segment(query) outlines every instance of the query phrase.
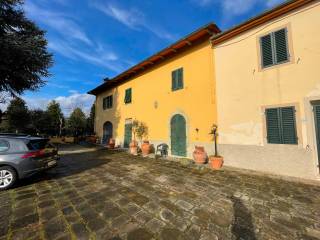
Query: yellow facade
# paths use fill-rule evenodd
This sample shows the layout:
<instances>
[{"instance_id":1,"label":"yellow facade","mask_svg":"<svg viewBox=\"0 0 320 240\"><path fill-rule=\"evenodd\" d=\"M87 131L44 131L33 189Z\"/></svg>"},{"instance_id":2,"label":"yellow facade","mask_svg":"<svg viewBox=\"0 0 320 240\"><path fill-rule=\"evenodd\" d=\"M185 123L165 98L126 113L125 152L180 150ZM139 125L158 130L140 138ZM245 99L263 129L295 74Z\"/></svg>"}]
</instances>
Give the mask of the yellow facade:
<instances>
[{"instance_id":1,"label":"yellow facade","mask_svg":"<svg viewBox=\"0 0 320 240\"><path fill-rule=\"evenodd\" d=\"M313 3L268 22L262 25L214 46L216 75L216 84L218 111L218 121L220 133L220 148L225 157L225 163L228 165L305 178L319 178L318 160L313 116L311 100L320 100L320 4L318 0ZM266 139L266 126L264 109L273 106L296 106L296 115L298 139L298 145L285 145L267 144ZM259 40L261 36L286 26L288 30L288 40L290 56L290 62L263 69L261 69Z\"/></svg>"},{"instance_id":2,"label":"yellow facade","mask_svg":"<svg viewBox=\"0 0 320 240\"><path fill-rule=\"evenodd\" d=\"M96 96L96 110L95 129L96 133L99 137L103 137L103 126L106 121L110 121L113 125L113 136L116 140L116 144L123 145L124 137L124 127L127 119L138 120L146 123L149 129L148 138L155 146L160 143L167 143L170 147L170 122L171 118L174 114L178 113L184 116L186 120L187 146L187 154L190 158L194 145L203 143L210 144L211 140L209 133L211 125L216 122L215 86L213 61L214 61L212 48L209 39L190 47L185 51L177 55L173 58L166 60L150 69L135 77ZM184 80L184 88L176 91L171 91L171 72L179 68L183 68ZM113 107L110 109L103 110L103 98L113 94ZM125 90L132 87L132 104L124 104Z\"/></svg>"}]
</instances>

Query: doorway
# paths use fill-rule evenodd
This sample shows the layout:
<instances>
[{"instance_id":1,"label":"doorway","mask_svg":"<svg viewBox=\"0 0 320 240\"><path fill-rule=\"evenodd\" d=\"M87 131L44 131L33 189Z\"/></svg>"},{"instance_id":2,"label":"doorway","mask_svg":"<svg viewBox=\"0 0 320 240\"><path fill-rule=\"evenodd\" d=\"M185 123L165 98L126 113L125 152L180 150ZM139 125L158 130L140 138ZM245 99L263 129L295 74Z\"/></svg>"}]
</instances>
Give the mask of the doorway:
<instances>
[{"instance_id":1,"label":"doorway","mask_svg":"<svg viewBox=\"0 0 320 240\"><path fill-rule=\"evenodd\" d=\"M320 100L318 101L312 101L311 103L313 107L314 120L316 136L316 141L318 157L318 167L320 167Z\"/></svg>"},{"instance_id":2,"label":"doorway","mask_svg":"<svg viewBox=\"0 0 320 240\"><path fill-rule=\"evenodd\" d=\"M104 144L108 144L110 139L113 137L113 126L111 122L109 121L108 121L104 123L103 130L103 142Z\"/></svg>"},{"instance_id":3,"label":"doorway","mask_svg":"<svg viewBox=\"0 0 320 240\"><path fill-rule=\"evenodd\" d=\"M172 155L186 157L187 150L186 149L186 122L185 118L181 115L177 114L172 117L170 122L171 132L171 153Z\"/></svg>"},{"instance_id":4,"label":"doorway","mask_svg":"<svg viewBox=\"0 0 320 240\"><path fill-rule=\"evenodd\" d=\"M124 148L128 148L130 143L132 140L132 121L126 121L125 125L124 136Z\"/></svg>"}]
</instances>

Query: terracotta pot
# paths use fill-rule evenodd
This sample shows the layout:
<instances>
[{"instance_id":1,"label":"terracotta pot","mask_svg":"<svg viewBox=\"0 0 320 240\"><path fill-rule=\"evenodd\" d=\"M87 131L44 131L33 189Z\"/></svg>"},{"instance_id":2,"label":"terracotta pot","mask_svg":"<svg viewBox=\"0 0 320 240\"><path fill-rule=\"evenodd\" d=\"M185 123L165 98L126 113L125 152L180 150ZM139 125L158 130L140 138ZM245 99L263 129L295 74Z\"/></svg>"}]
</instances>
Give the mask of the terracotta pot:
<instances>
[{"instance_id":1,"label":"terracotta pot","mask_svg":"<svg viewBox=\"0 0 320 240\"><path fill-rule=\"evenodd\" d=\"M193 155L194 161L198 164L202 164L206 163L207 157L207 153L205 151L204 147L199 146L195 146L195 151L194 149Z\"/></svg>"},{"instance_id":2,"label":"terracotta pot","mask_svg":"<svg viewBox=\"0 0 320 240\"><path fill-rule=\"evenodd\" d=\"M115 139L110 138L112 139L109 140L108 147L112 149L115 147Z\"/></svg>"},{"instance_id":3,"label":"terracotta pot","mask_svg":"<svg viewBox=\"0 0 320 240\"><path fill-rule=\"evenodd\" d=\"M144 141L141 145L141 147L142 155L145 156L149 155L151 147L151 146L149 142L150 141Z\"/></svg>"},{"instance_id":4,"label":"terracotta pot","mask_svg":"<svg viewBox=\"0 0 320 240\"><path fill-rule=\"evenodd\" d=\"M129 148L130 154L135 155L139 154L138 153L138 145L136 141L131 141L129 145Z\"/></svg>"},{"instance_id":5,"label":"terracotta pot","mask_svg":"<svg viewBox=\"0 0 320 240\"><path fill-rule=\"evenodd\" d=\"M223 165L223 157L219 156L211 156L209 157L210 163L210 167L213 169L220 169Z\"/></svg>"}]
</instances>

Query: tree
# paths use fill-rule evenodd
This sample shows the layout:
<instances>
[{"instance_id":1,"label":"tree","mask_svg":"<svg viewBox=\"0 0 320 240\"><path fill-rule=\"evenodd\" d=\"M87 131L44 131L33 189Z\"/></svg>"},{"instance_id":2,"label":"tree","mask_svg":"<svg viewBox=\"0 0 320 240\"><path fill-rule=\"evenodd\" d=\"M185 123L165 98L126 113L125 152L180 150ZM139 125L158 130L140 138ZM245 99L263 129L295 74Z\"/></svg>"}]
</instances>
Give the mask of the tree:
<instances>
[{"instance_id":1,"label":"tree","mask_svg":"<svg viewBox=\"0 0 320 240\"><path fill-rule=\"evenodd\" d=\"M64 117L60 107L60 104L54 100L49 103L47 108L48 124L48 131L49 135L55 135L55 136L59 135L60 137L64 123Z\"/></svg>"},{"instance_id":2,"label":"tree","mask_svg":"<svg viewBox=\"0 0 320 240\"><path fill-rule=\"evenodd\" d=\"M89 134L94 134L94 129L95 113L95 104L93 104L91 108L89 117L87 119L87 125L86 129L87 128L86 132Z\"/></svg>"},{"instance_id":3,"label":"tree","mask_svg":"<svg viewBox=\"0 0 320 240\"><path fill-rule=\"evenodd\" d=\"M30 117L31 123L30 128L32 131L32 133L34 133L38 135L41 134L47 134L48 132L48 124L50 121L49 117L46 111L44 111L40 109L38 109L30 111Z\"/></svg>"},{"instance_id":4,"label":"tree","mask_svg":"<svg viewBox=\"0 0 320 240\"><path fill-rule=\"evenodd\" d=\"M78 136L84 133L84 131L86 127L86 117L82 110L80 108L76 108L71 114L67 122L67 127L69 131L74 135L72 136Z\"/></svg>"},{"instance_id":5,"label":"tree","mask_svg":"<svg viewBox=\"0 0 320 240\"><path fill-rule=\"evenodd\" d=\"M28 125L30 122L30 117L28 109L25 102L20 98L16 98L12 99L8 107L6 113L7 111L8 130L10 131L19 133L23 132L28 129Z\"/></svg>"},{"instance_id":6,"label":"tree","mask_svg":"<svg viewBox=\"0 0 320 240\"><path fill-rule=\"evenodd\" d=\"M31 21L26 18L21 6L23 2L22 0L1 0L0 3L0 94L2 95L8 93L13 96L19 95L26 90L35 90L41 87L46 82L41 78L50 76L48 69L52 64L52 55L47 50L47 42L45 38L45 32L37 27L34 22Z\"/></svg>"}]
</instances>

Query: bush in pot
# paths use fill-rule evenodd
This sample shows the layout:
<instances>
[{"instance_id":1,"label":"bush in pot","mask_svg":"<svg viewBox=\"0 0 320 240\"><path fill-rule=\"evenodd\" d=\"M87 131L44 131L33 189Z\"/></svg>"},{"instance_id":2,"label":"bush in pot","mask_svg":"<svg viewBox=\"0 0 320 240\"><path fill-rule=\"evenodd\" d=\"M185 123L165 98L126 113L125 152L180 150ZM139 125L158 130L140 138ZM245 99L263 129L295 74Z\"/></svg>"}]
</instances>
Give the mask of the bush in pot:
<instances>
[{"instance_id":1,"label":"bush in pot","mask_svg":"<svg viewBox=\"0 0 320 240\"><path fill-rule=\"evenodd\" d=\"M147 125L143 122L139 122L137 129L137 131L136 133L139 140L140 138L141 144L141 148L142 154L143 156L147 156L150 152L151 148L151 144L146 140L142 140L145 138L147 138L148 134L148 129Z\"/></svg>"},{"instance_id":2,"label":"bush in pot","mask_svg":"<svg viewBox=\"0 0 320 240\"><path fill-rule=\"evenodd\" d=\"M223 163L223 157L218 154L217 144L217 140L218 132L217 133L218 126L215 124L213 124L211 130L209 134L212 135L215 146L215 148L214 155L209 156L209 163L211 167L211 168L216 169L220 169L222 167Z\"/></svg>"}]
</instances>

